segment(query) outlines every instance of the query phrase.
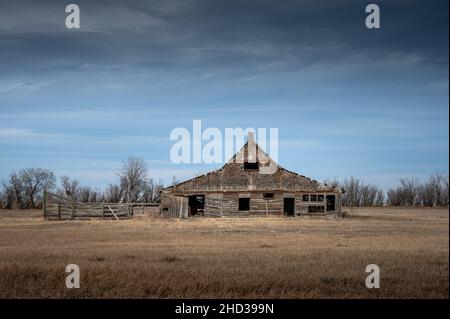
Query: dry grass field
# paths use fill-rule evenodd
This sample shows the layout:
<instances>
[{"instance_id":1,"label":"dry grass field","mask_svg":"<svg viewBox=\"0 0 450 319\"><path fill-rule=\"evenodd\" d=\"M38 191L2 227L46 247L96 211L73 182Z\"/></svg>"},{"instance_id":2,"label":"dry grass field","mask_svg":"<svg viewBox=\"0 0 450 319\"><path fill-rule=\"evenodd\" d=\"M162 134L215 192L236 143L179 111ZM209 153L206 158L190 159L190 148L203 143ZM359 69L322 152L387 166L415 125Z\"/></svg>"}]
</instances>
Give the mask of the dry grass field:
<instances>
[{"instance_id":1,"label":"dry grass field","mask_svg":"<svg viewBox=\"0 0 450 319\"><path fill-rule=\"evenodd\" d=\"M231 219L199 218L176 220L158 218L148 213L126 221L43 221L39 211L0 211L0 298L423 298L447 298L449 278L449 211L445 209L354 209L351 216L341 219L319 217L291 218L272 217ZM374 263L381 267L381 288L368 290L365 286L365 266ZM79 265L81 272L81 289L67 289L65 285L65 266L71 263Z\"/></svg>"}]
</instances>

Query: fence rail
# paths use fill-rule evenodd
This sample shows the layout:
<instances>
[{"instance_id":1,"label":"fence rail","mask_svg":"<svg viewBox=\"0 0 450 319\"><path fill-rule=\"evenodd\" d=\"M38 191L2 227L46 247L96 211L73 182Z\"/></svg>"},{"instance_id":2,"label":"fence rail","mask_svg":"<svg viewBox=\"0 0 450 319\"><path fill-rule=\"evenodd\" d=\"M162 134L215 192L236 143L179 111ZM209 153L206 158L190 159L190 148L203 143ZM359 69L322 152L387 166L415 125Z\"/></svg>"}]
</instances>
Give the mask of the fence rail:
<instances>
[{"instance_id":1,"label":"fence rail","mask_svg":"<svg viewBox=\"0 0 450 319\"><path fill-rule=\"evenodd\" d=\"M133 217L133 211L134 203L87 203L77 202L71 199L49 192L44 192L43 213L45 219L56 219L60 220L77 219L92 219L96 218L105 219L116 219L116 220Z\"/></svg>"}]
</instances>

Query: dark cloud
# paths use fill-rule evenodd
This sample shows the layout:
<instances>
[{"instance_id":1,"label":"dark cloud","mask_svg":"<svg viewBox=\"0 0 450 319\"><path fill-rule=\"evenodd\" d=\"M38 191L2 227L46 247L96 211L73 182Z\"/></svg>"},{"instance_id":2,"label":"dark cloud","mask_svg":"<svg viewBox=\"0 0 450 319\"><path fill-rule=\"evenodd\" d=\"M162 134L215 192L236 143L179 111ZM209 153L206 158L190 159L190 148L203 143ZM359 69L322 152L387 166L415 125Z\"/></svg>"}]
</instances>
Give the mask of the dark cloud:
<instances>
[{"instance_id":1,"label":"dark cloud","mask_svg":"<svg viewBox=\"0 0 450 319\"><path fill-rule=\"evenodd\" d=\"M148 144L147 137L167 137L174 126L190 127L193 119L202 119L205 125L217 127L279 127L281 139L291 141L291 145L280 150L291 169L312 176L360 175L373 176L381 170L396 182L401 171L413 175L448 169L448 0L385 0L363 1L352 0L320 1L214 0L114 1L74 0L81 8L81 30L67 30L64 25L66 2L59 0L0 0L0 119L0 141L3 153L0 175L6 176L12 166L52 165L61 171L73 171L74 166L90 172L93 157L117 162L139 150L148 159L166 160L170 151ZM365 29L365 6L373 1L381 6L381 30ZM106 141L116 141L116 145L103 145ZM80 158L66 160L74 154Z\"/></svg>"},{"instance_id":2,"label":"dark cloud","mask_svg":"<svg viewBox=\"0 0 450 319\"><path fill-rule=\"evenodd\" d=\"M181 69L206 71L235 70L257 70L267 65L277 65L281 69L299 68L320 63L337 63L349 59L352 55L365 56L368 61L381 60L394 53L408 55L415 54L421 57L420 63L448 66L448 1L377 1L381 8L382 16L382 30L370 31L364 27L365 1L260 1L126 1L77 1L81 8L81 30L67 30L64 26L64 5L59 1L18 1L0 3L0 59L7 62L0 65L0 71L5 77L12 73L51 72L63 69L76 71L86 65L104 67L125 66L130 69L164 70L168 72Z\"/></svg>"}]
</instances>

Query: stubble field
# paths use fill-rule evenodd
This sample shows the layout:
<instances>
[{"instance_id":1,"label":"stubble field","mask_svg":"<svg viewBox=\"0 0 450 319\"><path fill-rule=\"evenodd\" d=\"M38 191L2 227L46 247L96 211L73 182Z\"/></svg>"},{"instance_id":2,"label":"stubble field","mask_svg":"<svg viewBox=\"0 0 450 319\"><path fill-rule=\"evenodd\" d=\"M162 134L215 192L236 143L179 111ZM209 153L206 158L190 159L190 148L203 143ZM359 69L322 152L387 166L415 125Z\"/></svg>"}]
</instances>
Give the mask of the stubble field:
<instances>
[{"instance_id":1,"label":"stubble field","mask_svg":"<svg viewBox=\"0 0 450 319\"><path fill-rule=\"evenodd\" d=\"M340 219L319 217L286 218L282 217L238 218L192 218L188 220L163 219L147 212L131 220L53 221L44 221L40 211L18 211L0 210L0 298L447 298L449 277L449 209L354 209L348 217ZM72 263L77 264L81 272L81 289L67 289L65 285L65 266ZM368 264L377 264L381 269L381 288L368 290L365 285L365 269Z\"/></svg>"}]
</instances>

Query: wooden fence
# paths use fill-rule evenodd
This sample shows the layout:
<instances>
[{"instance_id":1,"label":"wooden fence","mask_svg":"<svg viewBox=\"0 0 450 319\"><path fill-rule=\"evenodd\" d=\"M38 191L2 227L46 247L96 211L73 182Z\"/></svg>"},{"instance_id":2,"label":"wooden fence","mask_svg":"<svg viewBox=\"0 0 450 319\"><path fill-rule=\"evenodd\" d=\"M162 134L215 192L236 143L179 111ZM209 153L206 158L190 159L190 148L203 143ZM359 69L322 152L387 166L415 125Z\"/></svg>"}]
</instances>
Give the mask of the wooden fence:
<instances>
[{"instance_id":1,"label":"wooden fence","mask_svg":"<svg viewBox=\"0 0 450 319\"><path fill-rule=\"evenodd\" d=\"M157 207L161 206L160 205L159 203L129 203L130 206L133 210L134 214L142 214L146 213L146 208Z\"/></svg>"},{"instance_id":2,"label":"wooden fence","mask_svg":"<svg viewBox=\"0 0 450 319\"><path fill-rule=\"evenodd\" d=\"M60 220L75 219L91 219L95 218L106 219L115 219L117 220L127 218L132 218L133 214L133 204L123 203L87 203L77 202L68 198L49 192L44 192L43 213L45 219L56 219Z\"/></svg>"}]
</instances>

